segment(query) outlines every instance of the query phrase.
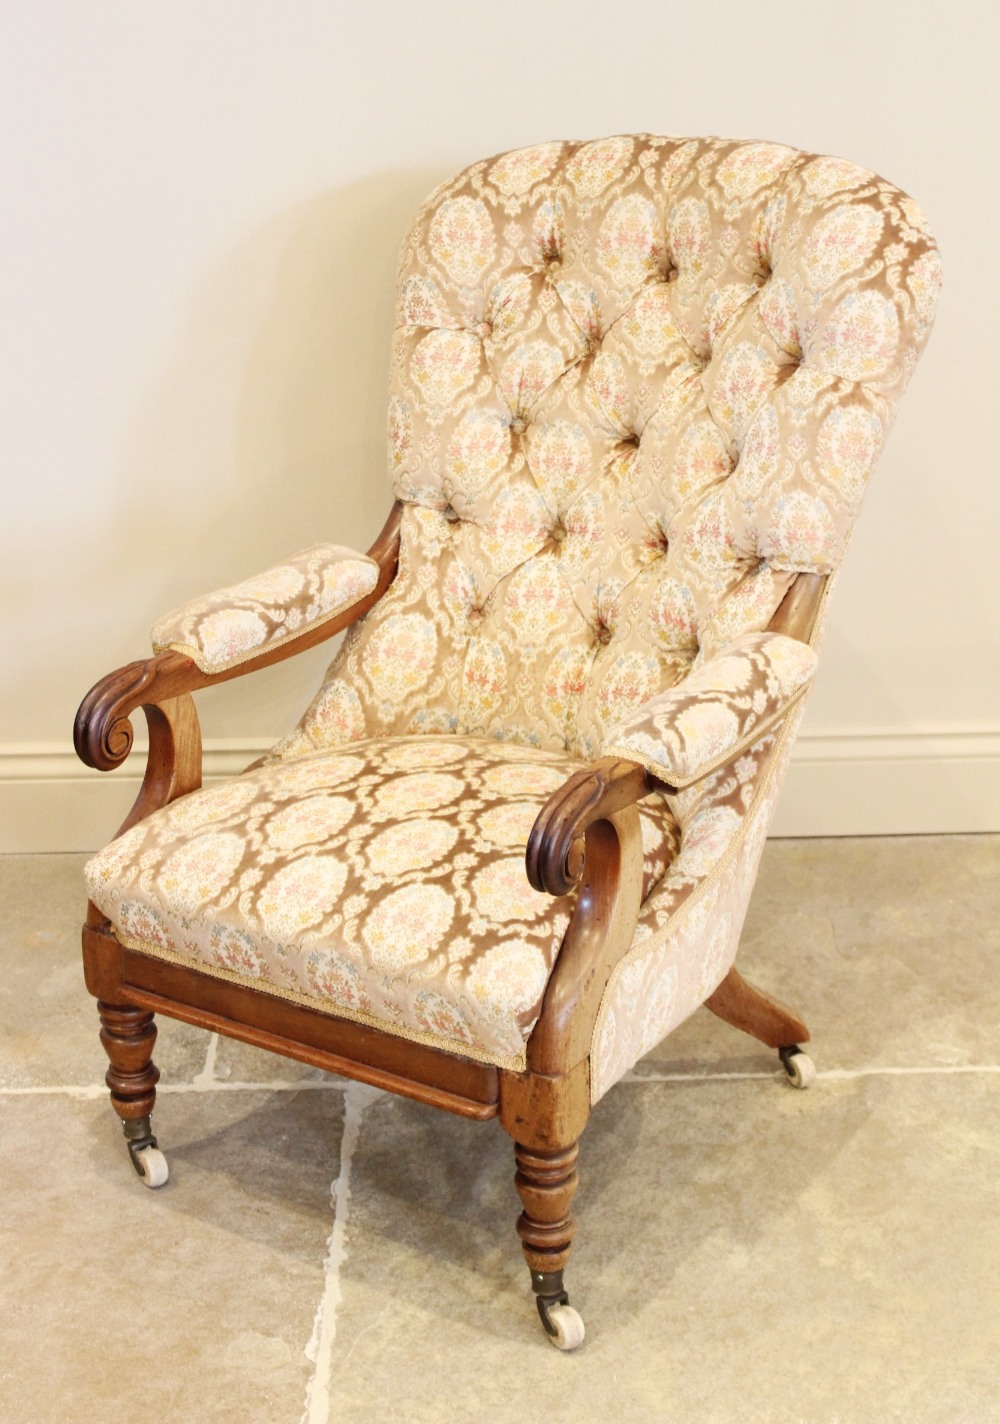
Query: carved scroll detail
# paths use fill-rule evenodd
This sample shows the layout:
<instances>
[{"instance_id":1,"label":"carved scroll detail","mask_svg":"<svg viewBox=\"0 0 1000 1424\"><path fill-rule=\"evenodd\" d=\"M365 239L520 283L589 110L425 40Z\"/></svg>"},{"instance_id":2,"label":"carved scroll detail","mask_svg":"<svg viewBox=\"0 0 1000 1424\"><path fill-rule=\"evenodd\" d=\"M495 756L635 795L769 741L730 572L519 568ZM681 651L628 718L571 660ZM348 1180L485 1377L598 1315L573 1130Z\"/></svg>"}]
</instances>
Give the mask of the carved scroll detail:
<instances>
[{"instance_id":1,"label":"carved scroll detail","mask_svg":"<svg viewBox=\"0 0 1000 1424\"><path fill-rule=\"evenodd\" d=\"M74 728L74 744L77 754L84 763L101 771L111 770L121 765L130 753L133 743L133 730L130 715L141 703L157 678L159 658L131 662L105 677L88 692L78 711Z\"/></svg>"},{"instance_id":2,"label":"carved scroll detail","mask_svg":"<svg viewBox=\"0 0 1000 1424\"><path fill-rule=\"evenodd\" d=\"M526 849L526 868L529 881L534 889L554 895L564 895L574 888L582 873L584 860L584 838L588 827L635 803L654 790L666 788L641 766L626 760L607 758L575 773L549 799L534 823Z\"/></svg>"}]
</instances>

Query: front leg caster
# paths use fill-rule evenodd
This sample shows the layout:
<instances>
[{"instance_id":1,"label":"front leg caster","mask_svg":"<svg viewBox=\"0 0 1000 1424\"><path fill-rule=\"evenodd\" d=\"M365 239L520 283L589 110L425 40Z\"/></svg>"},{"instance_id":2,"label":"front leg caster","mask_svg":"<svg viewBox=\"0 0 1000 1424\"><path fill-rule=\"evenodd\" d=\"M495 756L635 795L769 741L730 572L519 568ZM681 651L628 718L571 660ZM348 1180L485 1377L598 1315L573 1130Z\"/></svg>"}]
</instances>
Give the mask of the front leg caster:
<instances>
[{"instance_id":1,"label":"front leg caster","mask_svg":"<svg viewBox=\"0 0 1000 1424\"><path fill-rule=\"evenodd\" d=\"M159 1149L151 1127L151 1115L154 1108L159 1071L151 1059L157 1031L152 1012L129 1006L98 1000L101 1025L100 1037L110 1062L105 1081L111 1091L112 1105L121 1121L133 1166L147 1187L156 1188L165 1184L169 1174L166 1158Z\"/></svg>"},{"instance_id":2,"label":"front leg caster","mask_svg":"<svg viewBox=\"0 0 1000 1424\"><path fill-rule=\"evenodd\" d=\"M561 1270L549 1272L539 1272L531 1270L531 1279L540 1318L550 1342L557 1348L563 1351L575 1350L584 1342L585 1328L581 1315L569 1303L569 1297L563 1286L563 1274Z\"/></svg>"},{"instance_id":3,"label":"front leg caster","mask_svg":"<svg viewBox=\"0 0 1000 1424\"><path fill-rule=\"evenodd\" d=\"M151 1127L151 1119L149 1115L136 1119L123 1119L123 1130L133 1166L145 1185L152 1189L159 1188L167 1182L169 1175L169 1166L165 1155L159 1148Z\"/></svg>"},{"instance_id":4,"label":"front leg caster","mask_svg":"<svg viewBox=\"0 0 1000 1424\"><path fill-rule=\"evenodd\" d=\"M539 1314L548 1338L557 1349L569 1351L584 1343L584 1325L579 1313L569 1305L569 1299L563 1285L563 1273L574 1233L570 1205L578 1184L577 1171L578 1145L574 1142L569 1147L534 1149L516 1143L517 1171L515 1181L524 1208L517 1227L529 1268Z\"/></svg>"},{"instance_id":5,"label":"front leg caster","mask_svg":"<svg viewBox=\"0 0 1000 1424\"><path fill-rule=\"evenodd\" d=\"M811 1086L816 1078L816 1069L812 1059L797 1045L779 1048L779 1056L790 1084L797 1089L804 1090Z\"/></svg>"}]
</instances>

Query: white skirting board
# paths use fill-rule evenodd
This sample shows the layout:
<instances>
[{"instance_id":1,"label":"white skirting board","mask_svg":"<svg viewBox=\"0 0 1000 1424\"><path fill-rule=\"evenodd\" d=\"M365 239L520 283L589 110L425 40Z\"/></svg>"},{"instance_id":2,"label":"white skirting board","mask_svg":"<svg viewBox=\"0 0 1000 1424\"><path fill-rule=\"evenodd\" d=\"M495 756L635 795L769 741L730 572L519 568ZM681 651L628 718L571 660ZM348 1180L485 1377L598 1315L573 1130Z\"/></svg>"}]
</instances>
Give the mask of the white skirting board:
<instances>
[{"instance_id":1,"label":"white skirting board","mask_svg":"<svg viewBox=\"0 0 1000 1424\"><path fill-rule=\"evenodd\" d=\"M1000 723L996 724L949 724L911 728L806 728L798 737L771 832L773 836L829 836L1000 831ZM140 785L145 750L137 745L125 766L115 773L101 774L83 766L67 746L57 743L10 743L0 746L0 854L92 850L106 842L127 813ZM206 782L234 775L268 748L268 738L206 741L204 763Z\"/></svg>"}]
</instances>

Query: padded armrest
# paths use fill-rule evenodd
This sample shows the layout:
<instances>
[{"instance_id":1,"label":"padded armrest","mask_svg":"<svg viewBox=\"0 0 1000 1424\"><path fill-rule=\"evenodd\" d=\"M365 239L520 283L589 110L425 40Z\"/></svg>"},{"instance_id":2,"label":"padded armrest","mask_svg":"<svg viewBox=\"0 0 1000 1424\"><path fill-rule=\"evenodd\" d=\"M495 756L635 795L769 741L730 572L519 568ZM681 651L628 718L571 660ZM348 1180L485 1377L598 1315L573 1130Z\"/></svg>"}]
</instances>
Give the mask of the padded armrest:
<instances>
[{"instance_id":1,"label":"padded armrest","mask_svg":"<svg viewBox=\"0 0 1000 1424\"><path fill-rule=\"evenodd\" d=\"M379 564L370 557L341 545L317 544L254 577L196 599L167 614L154 625L151 635L155 653L171 650L188 656L203 672L216 673L229 669L336 617L372 592L380 576Z\"/></svg>"},{"instance_id":2,"label":"padded armrest","mask_svg":"<svg viewBox=\"0 0 1000 1424\"><path fill-rule=\"evenodd\" d=\"M807 689L817 666L817 654L806 644L782 634L765 632L742 635L671 689L650 699L608 731L603 754L633 760L674 788L683 789L731 761L780 720Z\"/></svg>"}]
</instances>

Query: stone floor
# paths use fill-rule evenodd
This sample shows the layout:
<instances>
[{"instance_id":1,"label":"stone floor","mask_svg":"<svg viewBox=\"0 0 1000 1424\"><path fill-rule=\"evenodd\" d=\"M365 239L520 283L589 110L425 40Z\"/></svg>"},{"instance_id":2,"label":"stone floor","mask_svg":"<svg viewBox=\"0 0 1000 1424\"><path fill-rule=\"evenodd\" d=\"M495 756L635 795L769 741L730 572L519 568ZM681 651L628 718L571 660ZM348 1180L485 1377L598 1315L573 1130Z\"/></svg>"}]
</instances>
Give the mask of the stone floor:
<instances>
[{"instance_id":1,"label":"stone floor","mask_svg":"<svg viewBox=\"0 0 1000 1424\"><path fill-rule=\"evenodd\" d=\"M103 1059L77 961L80 856L12 857L0 860L3 915L0 997L0 1416L4 1424L106 1424L127 1417L167 1424L323 1424L608 1421L648 1424L995 1424L1000 1410L1000 836L770 842L740 952L742 970L801 1010L812 1026L819 1080L807 1094L783 1083L768 1052L702 1012L676 1032L597 1107L584 1141L571 1291L588 1324L587 1344L573 1356L551 1350L535 1320L513 1226L517 1211L509 1143L496 1124L471 1125L164 1020L156 1056L163 1073L156 1126L172 1163L169 1185L149 1193L132 1173L101 1083Z\"/></svg>"}]
</instances>

